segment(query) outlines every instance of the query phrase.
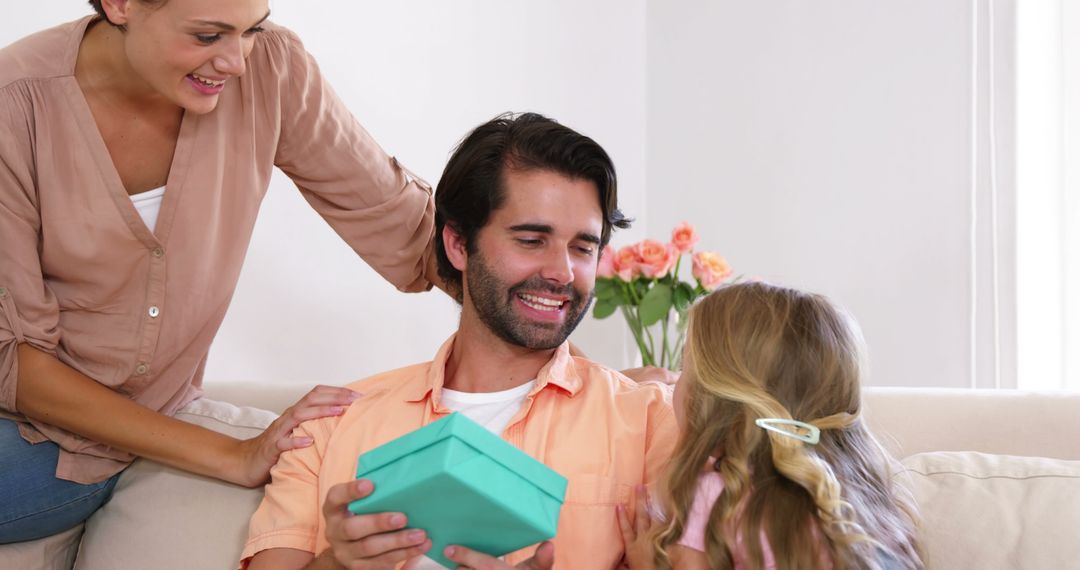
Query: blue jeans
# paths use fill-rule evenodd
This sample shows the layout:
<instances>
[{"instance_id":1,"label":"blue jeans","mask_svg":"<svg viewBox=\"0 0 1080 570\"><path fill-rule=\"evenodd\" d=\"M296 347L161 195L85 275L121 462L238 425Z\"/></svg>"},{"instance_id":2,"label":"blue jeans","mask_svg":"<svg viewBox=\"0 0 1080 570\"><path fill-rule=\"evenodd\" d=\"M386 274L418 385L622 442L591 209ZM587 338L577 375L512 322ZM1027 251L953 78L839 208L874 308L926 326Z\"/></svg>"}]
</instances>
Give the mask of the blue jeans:
<instances>
[{"instance_id":1,"label":"blue jeans","mask_svg":"<svg viewBox=\"0 0 1080 570\"><path fill-rule=\"evenodd\" d=\"M56 534L76 526L88 518L110 498L120 474L101 482L87 485L55 478L59 448L53 441L31 444L21 437L15 422L0 418L0 544L32 540Z\"/></svg>"}]
</instances>

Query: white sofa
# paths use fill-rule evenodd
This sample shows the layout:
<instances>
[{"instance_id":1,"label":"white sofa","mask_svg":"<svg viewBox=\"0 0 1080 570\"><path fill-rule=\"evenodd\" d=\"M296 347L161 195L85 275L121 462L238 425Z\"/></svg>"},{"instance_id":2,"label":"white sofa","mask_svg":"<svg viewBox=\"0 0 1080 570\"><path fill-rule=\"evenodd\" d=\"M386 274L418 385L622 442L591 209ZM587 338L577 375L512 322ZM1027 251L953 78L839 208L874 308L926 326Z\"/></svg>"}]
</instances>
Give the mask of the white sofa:
<instances>
[{"instance_id":1,"label":"white sofa","mask_svg":"<svg viewBox=\"0 0 1080 570\"><path fill-rule=\"evenodd\" d=\"M923 518L921 531L930 569L1007 569L1080 568L1080 394L1007 391L873 388L866 390L866 415L873 431L897 457L901 457L906 470L898 476L916 497ZM113 499L85 525L56 537L15 545L0 546L0 568L6 570L61 569L98 570L157 569L234 569L246 532L247 518L261 499L261 490L245 489L180 472L148 461L138 461L122 475ZM186 408L178 417L240 437L250 437L275 417L269 410L279 411L301 396L304 387L212 382L206 389L207 397Z\"/></svg>"}]
</instances>

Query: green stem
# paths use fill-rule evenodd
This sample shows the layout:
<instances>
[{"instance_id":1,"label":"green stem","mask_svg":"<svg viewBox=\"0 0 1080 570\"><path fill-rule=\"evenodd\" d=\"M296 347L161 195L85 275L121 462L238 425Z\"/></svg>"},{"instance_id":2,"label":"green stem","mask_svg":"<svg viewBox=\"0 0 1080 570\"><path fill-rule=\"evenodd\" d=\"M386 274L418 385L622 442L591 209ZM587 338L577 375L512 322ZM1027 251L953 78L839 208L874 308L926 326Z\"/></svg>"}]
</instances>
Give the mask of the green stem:
<instances>
[{"instance_id":1,"label":"green stem","mask_svg":"<svg viewBox=\"0 0 1080 570\"><path fill-rule=\"evenodd\" d=\"M635 339L642 354L643 365L652 366L656 366L656 357L655 344L652 335L647 328L642 325L638 311L642 298L637 292L636 285L632 282L627 283L623 282L624 286L628 291L634 307L627 311L633 316L627 318L635 335Z\"/></svg>"},{"instance_id":2,"label":"green stem","mask_svg":"<svg viewBox=\"0 0 1080 570\"><path fill-rule=\"evenodd\" d=\"M668 339L669 313L663 317L661 322L662 330L662 349L661 362L660 367L669 368L669 364L671 360L671 355L670 355Z\"/></svg>"},{"instance_id":3,"label":"green stem","mask_svg":"<svg viewBox=\"0 0 1080 570\"><path fill-rule=\"evenodd\" d=\"M653 361L652 353L650 353L643 337L640 320L636 315L635 309L624 305L619 307L627 322L642 356L643 365L651 365Z\"/></svg>"},{"instance_id":4,"label":"green stem","mask_svg":"<svg viewBox=\"0 0 1080 570\"><path fill-rule=\"evenodd\" d=\"M648 341L649 348L648 352L650 356L648 365L657 366L655 342L652 333L649 328L642 325L642 329L645 337Z\"/></svg>"},{"instance_id":5,"label":"green stem","mask_svg":"<svg viewBox=\"0 0 1080 570\"><path fill-rule=\"evenodd\" d=\"M663 347L661 345L661 352L657 352L655 340L650 327L643 327L647 335L649 342L651 355L653 356L652 361L652 366L657 366L658 362L662 363L664 358ZM648 287L650 290L660 282L660 279L656 278L650 278ZM659 353L659 360L656 358Z\"/></svg>"},{"instance_id":6,"label":"green stem","mask_svg":"<svg viewBox=\"0 0 1080 570\"><path fill-rule=\"evenodd\" d=\"M636 287L633 282L626 282L621 280L618 281L624 292L624 298L629 297L632 302L632 307L621 306L625 318L635 338L635 340L642 355L643 365L654 365L655 359L654 352L651 348L651 336L649 339L650 343L646 345L645 330L641 323L638 310L642 298L637 294Z\"/></svg>"},{"instance_id":7,"label":"green stem","mask_svg":"<svg viewBox=\"0 0 1080 570\"><path fill-rule=\"evenodd\" d=\"M631 300L635 306L639 305L642 299L637 295L636 286L631 282L629 283L620 281L624 287L629 291Z\"/></svg>"},{"instance_id":8,"label":"green stem","mask_svg":"<svg viewBox=\"0 0 1080 570\"><path fill-rule=\"evenodd\" d=\"M677 321L676 326L678 332L676 342L673 348L674 352L672 359L672 363L671 370L677 370L681 368L682 350L684 346L688 322L687 318L680 317Z\"/></svg>"}]
</instances>

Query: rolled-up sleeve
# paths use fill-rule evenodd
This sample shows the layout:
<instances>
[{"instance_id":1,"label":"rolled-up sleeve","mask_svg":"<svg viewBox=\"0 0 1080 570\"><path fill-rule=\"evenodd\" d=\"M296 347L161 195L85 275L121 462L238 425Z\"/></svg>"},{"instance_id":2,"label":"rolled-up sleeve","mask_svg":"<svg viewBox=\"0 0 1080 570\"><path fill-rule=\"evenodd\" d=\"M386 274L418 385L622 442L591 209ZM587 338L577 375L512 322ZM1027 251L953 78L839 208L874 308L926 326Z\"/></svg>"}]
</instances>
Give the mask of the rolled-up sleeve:
<instances>
[{"instance_id":1,"label":"rolled-up sleeve","mask_svg":"<svg viewBox=\"0 0 1080 570\"><path fill-rule=\"evenodd\" d=\"M432 285L423 277L434 231L434 203L430 185L411 173L383 150L357 121L323 78L315 61L305 50L297 37L287 30L279 29L268 40L268 49L279 53L268 54L275 67L280 97L281 126L275 164L297 184L306 200L371 267L401 291L428 290Z\"/></svg>"},{"instance_id":2,"label":"rolled-up sleeve","mask_svg":"<svg viewBox=\"0 0 1080 570\"><path fill-rule=\"evenodd\" d=\"M59 312L56 300L44 282L39 254L40 216L38 212L32 142L32 113L28 98L22 91L23 86L16 84L0 88L0 409L15 413L18 370L17 344L27 343L39 349L53 352L59 340Z\"/></svg>"}]
</instances>

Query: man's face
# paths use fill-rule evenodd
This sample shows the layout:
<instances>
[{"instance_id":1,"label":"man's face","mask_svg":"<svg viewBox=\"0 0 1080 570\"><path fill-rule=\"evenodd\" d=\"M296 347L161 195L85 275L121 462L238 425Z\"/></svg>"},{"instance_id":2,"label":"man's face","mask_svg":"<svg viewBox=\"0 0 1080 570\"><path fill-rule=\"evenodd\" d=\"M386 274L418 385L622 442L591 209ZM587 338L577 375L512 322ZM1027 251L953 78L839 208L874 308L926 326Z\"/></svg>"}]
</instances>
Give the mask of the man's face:
<instances>
[{"instance_id":1,"label":"man's face","mask_svg":"<svg viewBox=\"0 0 1080 570\"><path fill-rule=\"evenodd\" d=\"M583 317L592 299L602 225L602 216L597 189L591 181L568 178L555 172L540 170L521 171L509 170L504 175L506 194L503 206L493 212L487 225L477 233L474 252L468 255L464 278L466 300L484 325L507 343L535 350L552 349L563 343Z\"/></svg>"}]
</instances>

